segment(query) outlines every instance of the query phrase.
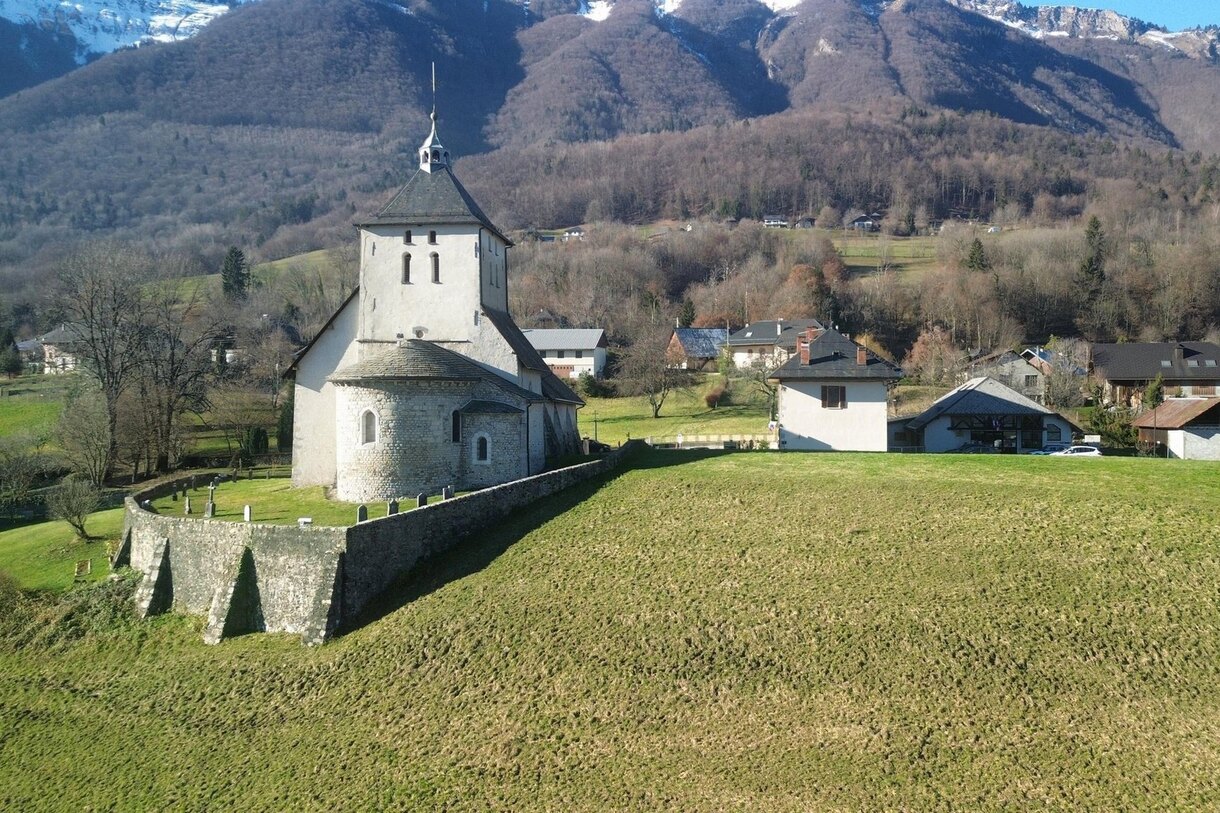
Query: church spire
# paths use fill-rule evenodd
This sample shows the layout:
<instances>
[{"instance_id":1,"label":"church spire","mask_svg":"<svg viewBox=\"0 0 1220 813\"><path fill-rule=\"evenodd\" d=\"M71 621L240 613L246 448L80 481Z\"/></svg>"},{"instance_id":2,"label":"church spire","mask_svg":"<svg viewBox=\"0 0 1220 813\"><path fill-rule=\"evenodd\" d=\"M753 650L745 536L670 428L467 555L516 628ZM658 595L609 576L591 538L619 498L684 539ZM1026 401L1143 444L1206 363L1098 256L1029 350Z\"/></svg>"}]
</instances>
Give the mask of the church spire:
<instances>
[{"instance_id":1,"label":"church spire","mask_svg":"<svg viewBox=\"0 0 1220 813\"><path fill-rule=\"evenodd\" d=\"M430 115L431 123L431 132L421 147L419 153L421 170L430 173L439 168L449 166L449 153L440 142L437 134L436 89L435 63L432 63L432 72L433 107Z\"/></svg>"}]
</instances>

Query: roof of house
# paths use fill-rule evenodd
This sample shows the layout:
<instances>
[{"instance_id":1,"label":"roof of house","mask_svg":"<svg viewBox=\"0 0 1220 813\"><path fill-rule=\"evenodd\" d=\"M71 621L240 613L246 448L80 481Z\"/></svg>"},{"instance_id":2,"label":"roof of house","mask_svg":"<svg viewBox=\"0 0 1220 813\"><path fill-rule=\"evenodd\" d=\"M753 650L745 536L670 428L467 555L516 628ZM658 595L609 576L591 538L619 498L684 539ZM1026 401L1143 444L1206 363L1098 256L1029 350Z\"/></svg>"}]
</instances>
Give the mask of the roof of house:
<instances>
[{"instance_id":1,"label":"roof of house","mask_svg":"<svg viewBox=\"0 0 1220 813\"><path fill-rule=\"evenodd\" d=\"M772 345L780 343L787 347L795 347L796 337L810 327L820 330L824 327L817 319L800 319L798 320L764 320L751 323L730 335L727 340L728 346L738 346L767 344Z\"/></svg>"},{"instance_id":2,"label":"roof of house","mask_svg":"<svg viewBox=\"0 0 1220 813\"><path fill-rule=\"evenodd\" d=\"M342 367L327 378L333 383L354 384L371 381L439 380L452 381L483 381L495 384L504 390L530 401L544 400L545 395L532 392L483 367L462 354L425 340L411 339L368 350L363 359Z\"/></svg>"},{"instance_id":3,"label":"roof of house","mask_svg":"<svg viewBox=\"0 0 1220 813\"><path fill-rule=\"evenodd\" d=\"M1210 418L1220 424L1220 398L1172 398L1164 401L1154 409L1133 420L1132 425L1139 428L1162 429L1179 429L1211 413Z\"/></svg>"},{"instance_id":4,"label":"roof of house","mask_svg":"<svg viewBox=\"0 0 1220 813\"><path fill-rule=\"evenodd\" d=\"M447 166L440 166L429 172L419 169L393 198L374 215L356 224L357 226L410 224L471 224L482 225L510 245L511 241L493 224Z\"/></svg>"},{"instance_id":5,"label":"roof of house","mask_svg":"<svg viewBox=\"0 0 1220 813\"><path fill-rule=\"evenodd\" d=\"M79 326L73 323L64 323L39 338L40 342L45 345L62 345L75 343L81 341L81 335Z\"/></svg>"},{"instance_id":6,"label":"roof of house","mask_svg":"<svg viewBox=\"0 0 1220 813\"><path fill-rule=\"evenodd\" d=\"M42 348L42 341L38 339L30 339L28 340L16 342L17 350L22 353L30 353L40 351Z\"/></svg>"},{"instance_id":7,"label":"roof of house","mask_svg":"<svg viewBox=\"0 0 1220 813\"><path fill-rule=\"evenodd\" d=\"M691 358L716 358L729 335L726 328L691 328L675 328L674 333L685 355Z\"/></svg>"},{"instance_id":8,"label":"roof of house","mask_svg":"<svg viewBox=\"0 0 1220 813\"><path fill-rule=\"evenodd\" d=\"M948 415L954 416L969 415L981 416L1042 415L1053 415L1063 418L1057 412L1026 397L1015 390L989 377L981 376L971 379L938 399L925 411L909 421L908 426L914 429L922 428L937 418Z\"/></svg>"},{"instance_id":9,"label":"roof of house","mask_svg":"<svg viewBox=\"0 0 1220 813\"><path fill-rule=\"evenodd\" d=\"M522 332L534 348L540 351L547 350L586 349L606 346L605 332L601 329L591 328L587 329L523 329Z\"/></svg>"},{"instance_id":10,"label":"roof of house","mask_svg":"<svg viewBox=\"0 0 1220 813\"><path fill-rule=\"evenodd\" d=\"M1220 380L1220 346L1209 342L1092 344L1093 368L1108 381L1150 381L1160 374L1164 380ZM1181 358L1176 357L1179 349Z\"/></svg>"},{"instance_id":11,"label":"roof of house","mask_svg":"<svg viewBox=\"0 0 1220 813\"><path fill-rule=\"evenodd\" d=\"M857 349L861 347L834 329L826 329L811 342L808 363L803 363L800 354L795 355L773 373L770 378L782 381L789 380L896 380L902 377L902 372L897 366L866 351L865 364L858 364Z\"/></svg>"}]
</instances>

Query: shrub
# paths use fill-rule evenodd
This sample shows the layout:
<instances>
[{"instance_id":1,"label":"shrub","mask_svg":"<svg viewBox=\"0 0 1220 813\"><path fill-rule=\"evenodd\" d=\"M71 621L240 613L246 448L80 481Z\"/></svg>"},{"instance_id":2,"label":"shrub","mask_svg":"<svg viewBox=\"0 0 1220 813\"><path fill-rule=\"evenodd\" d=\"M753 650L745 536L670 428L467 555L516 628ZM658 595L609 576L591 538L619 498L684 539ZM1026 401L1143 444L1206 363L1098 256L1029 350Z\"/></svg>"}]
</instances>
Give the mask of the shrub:
<instances>
[{"instance_id":1,"label":"shrub","mask_svg":"<svg viewBox=\"0 0 1220 813\"><path fill-rule=\"evenodd\" d=\"M582 372L579 376L577 382L577 389L580 394L591 397L613 397L615 394L615 389L613 384L607 381L597 379L591 374L587 372Z\"/></svg>"},{"instance_id":2,"label":"shrub","mask_svg":"<svg viewBox=\"0 0 1220 813\"><path fill-rule=\"evenodd\" d=\"M709 409L714 409L724 401L727 401L726 396L726 391L724 387L718 386L704 395L705 402Z\"/></svg>"}]
</instances>

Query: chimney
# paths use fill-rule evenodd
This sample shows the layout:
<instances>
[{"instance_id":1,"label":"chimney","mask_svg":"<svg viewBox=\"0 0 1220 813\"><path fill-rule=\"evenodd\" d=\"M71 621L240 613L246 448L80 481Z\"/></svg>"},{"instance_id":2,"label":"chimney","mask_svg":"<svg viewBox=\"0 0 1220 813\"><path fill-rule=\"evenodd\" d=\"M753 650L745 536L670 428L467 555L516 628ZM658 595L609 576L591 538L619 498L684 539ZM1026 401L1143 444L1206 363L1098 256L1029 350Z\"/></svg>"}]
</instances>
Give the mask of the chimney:
<instances>
[{"instance_id":1,"label":"chimney","mask_svg":"<svg viewBox=\"0 0 1220 813\"><path fill-rule=\"evenodd\" d=\"M862 366L866 366L868 362L866 347L861 346L857 346L856 361L857 365Z\"/></svg>"},{"instance_id":2,"label":"chimney","mask_svg":"<svg viewBox=\"0 0 1220 813\"><path fill-rule=\"evenodd\" d=\"M1173 361L1178 364L1182 363L1184 359L1184 353L1185 349L1183 345L1179 343L1173 349Z\"/></svg>"},{"instance_id":3,"label":"chimney","mask_svg":"<svg viewBox=\"0 0 1220 813\"><path fill-rule=\"evenodd\" d=\"M810 361L810 354L809 337L804 337L798 338L798 348L800 355L800 363L803 365L808 365Z\"/></svg>"}]
</instances>

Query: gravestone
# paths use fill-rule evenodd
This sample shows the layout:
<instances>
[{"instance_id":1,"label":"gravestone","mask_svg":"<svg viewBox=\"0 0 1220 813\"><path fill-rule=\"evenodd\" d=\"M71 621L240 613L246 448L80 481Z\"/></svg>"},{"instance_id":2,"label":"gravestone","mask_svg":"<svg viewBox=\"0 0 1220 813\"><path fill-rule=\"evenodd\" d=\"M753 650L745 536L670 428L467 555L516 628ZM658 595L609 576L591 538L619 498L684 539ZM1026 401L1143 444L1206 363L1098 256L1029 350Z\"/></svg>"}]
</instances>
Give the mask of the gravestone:
<instances>
[{"instance_id":1,"label":"gravestone","mask_svg":"<svg viewBox=\"0 0 1220 813\"><path fill-rule=\"evenodd\" d=\"M312 517L299 517L298 520L298 527L303 528L312 525Z\"/></svg>"},{"instance_id":2,"label":"gravestone","mask_svg":"<svg viewBox=\"0 0 1220 813\"><path fill-rule=\"evenodd\" d=\"M215 515L215 505L214 501L210 500L205 504L204 518L213 518Z\"/></svg>"},{"instance_id":3,"label":"gravestone","mask_svg":"<svg viewBox=\"0 0 1220 813\"><path fill-rule=\"evenodd\" d=\"M172 493L171 496L172 501L178 501L178 492L176 488Z\"/></svg>"},{"instance_id":4,"label":"gravestone","mask_svg":"<svg viewBox=\"0 0 1220 813\"><path fill-rule=\"evenodd\" d=\"M191 500L190 496L184 496L184 514L188 515L192 513Z\"/></svg>"},{"instance_id":5,"label":"gravestone","mask_svg":"<svg viewBox=\"0 0 1220 813\"><path fill-rule=\"evenodd\" d=\"M357 515L356 522L361 523L367 521L368 517L368 510L366 505L360 504L357 509Z\"/></svg>"},{"instance_id":6,"label":"gravestone","mask_svg":"<svg viewBox=\"0 0 1220 813\"><path fill-rule=\"evenodd\" d=\"M391 516L397 514L399 511L399 504L397 500L392 500L387 503L387 516Z\"/></svg>"},{"instance_id":7,"label":"gravestone","mask_svg":"<svg viewBox=\"0 0 1220 813\"><path fill-rule=\"evenodd\" d=\"M453 498L454 494L454 490L452 485L446 485L442 491L442 499L448 500Z\"/></svg>"},{"instance_id":8,"label":"gravestone","mask_svg":"<svg viewBox=\"0 0 1220 813\"><path fill-rule=\"evenodd\" d=\"M417 496L417 507L425 507L428 503L428 495L424 493L419 493Z\"/></svg>"},{"instance_id":9,"label":"gravestone","mask_svg":"<svg viewBox=\"0 0 1220 813\"><path fill-rule=\"evenodd\" d=\"M251 505L245 505L243 512L243 520L246 522L251 522Z\"/></svg>"}]
</instances>

